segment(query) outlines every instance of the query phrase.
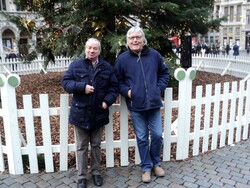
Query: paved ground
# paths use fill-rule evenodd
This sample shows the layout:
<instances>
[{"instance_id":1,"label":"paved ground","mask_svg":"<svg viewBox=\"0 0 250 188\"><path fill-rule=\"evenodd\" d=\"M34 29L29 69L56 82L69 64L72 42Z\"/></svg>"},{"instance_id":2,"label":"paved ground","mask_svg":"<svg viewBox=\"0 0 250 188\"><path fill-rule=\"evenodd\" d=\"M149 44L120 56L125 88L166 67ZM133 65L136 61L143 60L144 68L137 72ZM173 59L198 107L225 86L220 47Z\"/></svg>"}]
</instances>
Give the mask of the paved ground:
<instances>
[{"instance_id":1,"label":"paved ground","mask_svg":"<svg viewBox=\"0 0 250 188\"><path fill-rule=\"evenodd\" d=\"M165 178L156 178L154 175L151 183L146 184L141 182L141 174L139 166L125 167L109 168L103 171L104 183L102 187L107 188L141 188L146 187L163 188L167 187L172 188L177 188L188 187L193 188L200 187L200 188L204 187L214 188L218 187L229 188L234 187L245 188L250 187L250 139L247 140L232 146L227 146L217 150L182 161L174 162L163 162L162 165L166 172ZM76 187L76 169L65 172L35 174L15 175L4 174L0 174L0 188L67 188ZM94 187L91 177L89 178L88 187Z\"/></svg>"}]
</instances>

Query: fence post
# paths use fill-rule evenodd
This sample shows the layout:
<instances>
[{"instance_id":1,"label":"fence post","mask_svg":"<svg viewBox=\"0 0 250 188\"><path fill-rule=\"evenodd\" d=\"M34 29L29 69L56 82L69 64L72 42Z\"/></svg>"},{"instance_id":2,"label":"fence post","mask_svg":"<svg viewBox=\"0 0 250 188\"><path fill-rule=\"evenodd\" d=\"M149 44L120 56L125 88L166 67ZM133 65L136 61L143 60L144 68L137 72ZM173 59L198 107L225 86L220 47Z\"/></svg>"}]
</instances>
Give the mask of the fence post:
<instances>
[{"instance_id":1,"label":"fence post","mask_svg":"<svg viewBox=\"0 0 250 188\"><path fill-rule=\"evenodd\" d=\"M194 68L189 68L186 72L184 68L179 68L175 70L175 78L179 81L178 96L178 105L179 103L178 112L178 119L177 132L178 130L177 139L177 145L176 158L177 160L181 160L187 158L188 158L189 144L190 125L191 109L192 88L192 81L195 77L196 76L196 72Z\"/></svg>"},{"instance_id":2,"label":"fence post","mask_svg":"<svg viewBox=\"0 0 250 188\"><path fill-rule=\"evenodd\" d=\"M17 114L16 93L15 89L20 83L20 77L16 74L10 74L6 77L2 74L0 78L1 87L1 91L2 109L4 113L3 118L5 134L6 146L7 150L8 162L9 170L10 174L23 174L23 166L21 150L21 141L19 135L19 130Z\"/></svg>"}]
</instances>

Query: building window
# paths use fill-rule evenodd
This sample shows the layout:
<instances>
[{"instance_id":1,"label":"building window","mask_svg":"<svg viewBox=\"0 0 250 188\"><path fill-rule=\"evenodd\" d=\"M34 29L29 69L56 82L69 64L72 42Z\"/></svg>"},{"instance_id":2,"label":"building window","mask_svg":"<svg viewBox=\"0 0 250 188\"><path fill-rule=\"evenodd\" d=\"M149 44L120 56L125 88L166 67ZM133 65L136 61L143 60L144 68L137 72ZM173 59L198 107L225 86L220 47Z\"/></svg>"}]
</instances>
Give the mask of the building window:
<instances>
[{"instance_id":1,"label":"building window","mask_svg":"<svg viewBox=\"0 0 250 188\"><path fill-rule=\"evenodd\" d=\"M230 6L230 20L229 18L230 22L233 22L234 21L233 17L234 19L234 7L232 6Z\"/></svg>"},{"instance_id":2,"label":"building window","mask_svg":"<svg viewBox=\"0 0 250 188\"><path fill-rule=\"evenodd\" d=\"M233 35L233 28L229 28L229 34Z\"/></svg>"},{"instance_id":3,"label":"building window","mask_svg":"<svg viewBox=\"0 0 250 188\"><path fill-rule=\"evenodd\" d=\"M16 4L16 10L19 11L24 11L25 9L25 8L21 6L17 6Z\"/></svg>"},{"instance_id":4,"label":"building window","mask_svg":"<svg viewBox=\"0 0 250 188\"><path fill-rule=\"evenodd\" d=\"M6 12L6 1L4 0L0 0L0 10L3 10L1 11L5 10Z\"/></svg>"},{"instance_id":5,"label":"building window","mask_svg":"<svg viewBox=\"0 0 250 188\"><path fill-rule=\"evenodd\" d=\"M12 43L11 38L5 38L1 39L3 40L3 46L5 51L8 51L12 49Z\"/></svg>"},{"instance_id":6,"label":"building window","mask_svg":"<svg viewBox=\"0 0 250 188\"><path fill-rule=\"evenodd\" d=\"M227 28L223 28L223 35L227 35Z\"/></svg>"},{"instance_id":7,"label":"building window","mask_svg":"<svg viewBox=\"0 0 250 188\"><path fill-rule=\"evenodd\" d=\"M228 7L224 7L224 15L227 19L228 17Z\"/></svg>"},{"instance_id":8,"label":"building window","mask_svg":"<svg viewBox=\"0 0 250 188\"><path fill-rule=\"evenodd\" d=\"M218 20L219 16L220 6L217 5L216 8L216 17Z\"/></svg>"},{"instance_id":9,"label":"building window","mask_svg":"<svg viewBox=\"0 0 250 188\"><path fill-rule=\"evenodd\" d=\"M250 24L250 9L247 9L246 12L246 24Z\"/></svg>"},{"instance_id":10,"label":"building window","mask_svg":"<svg viewBox=\"0 0 250 188\"><path fill-rule=\"evenodd\" d=\"M235 30L235 35L240 35L240 27L236 27Z\"/></svg>"},{"instance_id":11,"label":"building window","mask_svg":"<svg viewBox=\"0 0 250 188\"><path fill-rule=\"evenodd\" d=\"M238 5L237 8L237 12L236 21L239 22L241 21L241 5Z\"/></svg>"}]
</instances>

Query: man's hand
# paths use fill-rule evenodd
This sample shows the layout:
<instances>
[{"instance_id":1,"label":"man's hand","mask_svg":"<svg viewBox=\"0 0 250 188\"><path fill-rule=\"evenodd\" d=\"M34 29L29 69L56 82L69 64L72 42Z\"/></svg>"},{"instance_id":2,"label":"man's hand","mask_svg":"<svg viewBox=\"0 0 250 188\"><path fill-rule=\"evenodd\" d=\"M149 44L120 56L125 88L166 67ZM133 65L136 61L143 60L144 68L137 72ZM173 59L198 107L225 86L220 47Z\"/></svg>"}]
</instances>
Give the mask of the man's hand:
<instances>
[{"instance_id":1,"label":"man's hand","mask_svg":"<svg viewBox=\"0 0 250 188\"><path fill-rule=\"evenodd\" d=\"M94 92L94 87L90 85L86 85L85 89L85 93L88 94L90 94Z\"/></svg>"},{"instance_id":2,"label":"man's hand","mask_svg":"<svg viewBox=\"0 0 250 188\"><path fill-rule=\"evenodd\" d=\"M108 107L108 105L104 102L102 102L102 107L103 109L107 109Z\"/></svg>"},{"instance_id":3,"label":"man's hand","mask_svg":"<svg viewBox=\"0 0 250 188\"><path fill-rule=\"evenodd\" d=\"M132 89L128 90L128 94L127 94L130 99L131 97L131 90Z\"/></svg>"}]
</instances>

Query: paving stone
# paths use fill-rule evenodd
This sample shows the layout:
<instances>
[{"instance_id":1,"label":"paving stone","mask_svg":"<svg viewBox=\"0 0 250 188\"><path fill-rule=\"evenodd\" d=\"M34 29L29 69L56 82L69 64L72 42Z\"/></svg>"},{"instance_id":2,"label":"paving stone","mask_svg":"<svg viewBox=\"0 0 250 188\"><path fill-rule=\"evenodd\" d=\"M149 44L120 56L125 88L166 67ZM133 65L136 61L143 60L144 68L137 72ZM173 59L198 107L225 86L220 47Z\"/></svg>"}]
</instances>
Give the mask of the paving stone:
<instances>
[{"instance_id":1,"label":"paving stone","mask_svg":"<svg viewBox=\"0 0 250 188\"><path fill-rule=\"evenodd\" d=\"M185 187L190 188L198 188L200 186L196 184L191 182L185 182L184 185Z\"/></svg>"},{"instance_id":2,"label":"paving stone","mask_svg":"<svg viewBox=\"0 0 250 188\"><path fill-rule=\"evenodd\" d=\"M234 146L227 146L198 156L192 157L184 161L180 161L162 162L162 166L166 172L165 176L160 178L152 175L152 181L147 184L141 182L141 170L139 166L131 164L129 167L122 167L108 168L103 171L104 182L102 188L161 188L165 187L172 188L197 188L220 188L218 187L229 188L237 187L244 188L250 188L250 139L239 143ZM77 185L77 169L69 169L68 171L62 172L15 175L0 173L0 188L56 188L75 188ZM90 174L88 176L88 188L95 188Z\"/></svg>"},{"instance_id":3,"label":"paving stone","mask_svg":"<svg viewBox=\"0 0 250 188\"><path fill-rule=\"evenodd\" d=\"M214 179L210 179L209 182L216 186L218 186L223 187L223 183L221 181Z\"/></svg>"},{"instance_id":4,"label":"paving stone","mask_svg":"<svg viewBox=\"0 0 250 188\"><path fill-rule=\"evenodd\" d=\"M37 185L31 182L26 182L28 183L24 183L23 186L23 187L28 188L36 188L37 186Z\"/></svg>"},{"instance_id":5,"label":"paving stone","mask_svg":"<svg viewBox=\"0 0 250 188\"><path fill-rule=\"evenodd\" d=\"M211 183L207 181L202 180L198 180L194 183L201 186L210 187L211 185Z\"/></svg>"},{"instance_id":6,"label":"paving stone","mask_svg":"<svg viewBox=\"0 0 250 188\"><path fill-rule=\"evenodd\" d=\"M247 179L241 178L237 176L234 176L230 179L240 183L247 184L249 180L250 179Z\"/></svg>"},{"instance_id":7,"label":"paving stone","mask_svg":"<svg viewBox=\"0 0 250 188\"><path fill-rule=\"evenodd\" d=\"M246 188L250 188L250 187L249 183L248 185L241 183L237 182L235 186L235 187Z\"/></svg>"},{"instance_id":8,"label":"paving stone","mask_svg":"<svg viewBox=\"0 0 250 188\"><path fill-rule=\"evenodd\" d=\"M234 186L236 183L236 181L229 179L223 178L222 177L221 182Z\"/></svg>"},{"instance_id":9,"label":"paving stone","mask_svg":"<svg viewBox=\"0 0 250 188\"><path fill-rule=\"evenodd\" d=\"M198 179L194 178L188 176L186 176L182 178L185 182L189 182L193 183Z\"/></svg>"}]
</instances>

